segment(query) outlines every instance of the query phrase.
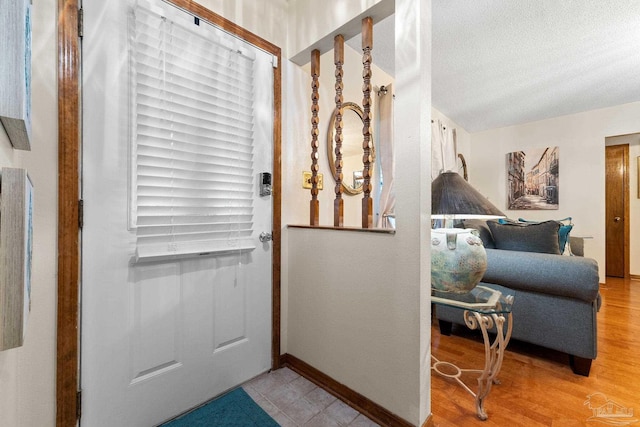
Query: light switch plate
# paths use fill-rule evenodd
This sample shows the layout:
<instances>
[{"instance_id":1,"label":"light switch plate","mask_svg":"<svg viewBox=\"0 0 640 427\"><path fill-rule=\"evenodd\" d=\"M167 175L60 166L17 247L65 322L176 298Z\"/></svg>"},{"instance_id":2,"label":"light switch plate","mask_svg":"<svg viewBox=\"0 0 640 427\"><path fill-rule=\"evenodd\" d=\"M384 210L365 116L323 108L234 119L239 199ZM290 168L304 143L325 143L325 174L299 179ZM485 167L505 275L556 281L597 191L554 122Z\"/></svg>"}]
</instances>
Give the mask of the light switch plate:
<instances>
[{"instance_id":1,"label":"light switch plate","mask_svg":"<svg viewBox=\"0 0 640 427\"><path fill-rule=\"evenodd\" d=\"M302 187L305 189L311 189L312 187L311 182L312 172L308 171L303 171L303 180ZM323 174L319 173L318 174L318 190L322 190L323 188Z\"/></svg>"}]
</instances>

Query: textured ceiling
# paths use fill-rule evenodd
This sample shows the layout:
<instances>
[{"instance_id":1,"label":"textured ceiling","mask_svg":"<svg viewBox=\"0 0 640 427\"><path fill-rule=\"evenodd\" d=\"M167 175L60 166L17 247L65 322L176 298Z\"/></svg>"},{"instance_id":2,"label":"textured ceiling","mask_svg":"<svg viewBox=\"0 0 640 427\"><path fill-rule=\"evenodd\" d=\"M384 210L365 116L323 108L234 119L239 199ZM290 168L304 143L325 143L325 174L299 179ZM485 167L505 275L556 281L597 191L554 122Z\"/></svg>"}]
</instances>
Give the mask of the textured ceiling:
<instances>
[{"instance_id":1,"label":"textured ceiling","mask_svg":"<svg viewBox=\"0 0 640 427\"><path fill-rule=\"evenodd\" d=\"M432 62L432 105L469 132L474 132L626 103L640 100L640 0L432 0L433 43ZM385 42L393 39L393 16L374 26L374 62L393 76L393 45ZM359 41L357 37L347 42L357 49Z\"/></svg>"}]
</instances>

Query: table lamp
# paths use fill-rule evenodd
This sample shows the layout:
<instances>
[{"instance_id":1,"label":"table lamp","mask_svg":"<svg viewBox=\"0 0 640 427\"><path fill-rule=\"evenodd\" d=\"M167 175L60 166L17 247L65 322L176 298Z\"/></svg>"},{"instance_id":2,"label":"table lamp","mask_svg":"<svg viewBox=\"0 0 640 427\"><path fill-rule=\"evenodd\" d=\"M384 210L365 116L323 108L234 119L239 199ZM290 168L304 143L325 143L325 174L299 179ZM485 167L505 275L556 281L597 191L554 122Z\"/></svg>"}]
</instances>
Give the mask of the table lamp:
<instances>
[{"instance_id":1,"label":"table lamp","mask_svg":"<svg viewBox=\"0 0 640 427\"><path fill-rule=\"evenodd\" d=\"M453 221L457 219L494 219L506 216L456 172L447 171L440 174L432 183L432 219L439 219L444 220L444 228L436 228L431 231L431 287L438 291L458 293L465 293L471 291L480 281L487 267L487 259L485 250L476 230L470 229L453 228Z\"/></svg>"}]
</instances>

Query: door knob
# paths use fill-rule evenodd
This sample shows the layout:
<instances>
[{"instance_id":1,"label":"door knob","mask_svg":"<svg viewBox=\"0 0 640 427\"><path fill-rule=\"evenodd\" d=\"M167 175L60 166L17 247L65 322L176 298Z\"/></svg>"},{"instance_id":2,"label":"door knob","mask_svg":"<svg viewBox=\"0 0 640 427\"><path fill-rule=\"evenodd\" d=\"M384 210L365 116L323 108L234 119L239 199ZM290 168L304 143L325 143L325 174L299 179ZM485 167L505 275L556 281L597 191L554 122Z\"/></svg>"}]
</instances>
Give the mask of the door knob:
<instances>
[{"instance_id":1,"label":"door knob","mask_svg":"<svg viewBox=\"0 0 640 427\"><path fill-rule=\"evenodd\" d=\"M617 216L615 217L614 218L614 222L620 222L621 218Z\"/></svg>"},{"instance_id":2,"label":"door knob","mask_svg":"<svg viewBox=\"0 0 640 427\"><path fill-rule=\"evenodd\" d=\"M259 238L260 242L264 242L271 241L272 239L272 233L270 232L262 232L259 236Z\"/></svg>"}]
</instances>

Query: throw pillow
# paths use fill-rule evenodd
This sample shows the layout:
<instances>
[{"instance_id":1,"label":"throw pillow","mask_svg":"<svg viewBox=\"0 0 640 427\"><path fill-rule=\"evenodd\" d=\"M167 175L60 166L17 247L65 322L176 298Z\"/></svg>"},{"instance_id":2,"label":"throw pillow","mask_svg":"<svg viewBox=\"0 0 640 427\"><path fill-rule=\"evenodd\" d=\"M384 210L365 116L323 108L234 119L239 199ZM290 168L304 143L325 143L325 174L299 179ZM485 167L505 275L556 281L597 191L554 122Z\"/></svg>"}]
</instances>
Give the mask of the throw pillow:
<instances>
[{"instance_id":1,"label":"throw pillow","mask_svg":"<svg viewBox=\"0 0 640 427\"><path fill-rule=\"evenodd\" d=\"M495 221L486 221L491 231L497 249L543 253L560 254L558 238L559 223L555 221L548 221L537 223L508 223L502 224Z\"/></svg>"},{"instance_id":2,"label":"throw pillow","mask_svg":"<svg viewBox=\"0 0 640 427\"><path fill-rule=\"evenodd\" d=\"M572 217L569 217L556 221L560 223L560 227L558 232L559 246L560 253L563 254L565 251L566 246L569 239L569 235L572 229L573 225L571 222ZM518 221L526 223L539 223L536 221L526 220L522 218L519 218Z\"/></svg>"},{"instance_id":3,"label":"throw pillow","mask_svg":"<svg viewBox=\"0 0 640 427\"><path fill-rule=\"evenodd\" d=\"M487 220L473 219L463 219L462 223L465 229L474 229L479 232L479 236L482 241L485 248L495 248L495 243L490 230L487 224Z\"/></svg>"}]
</instances>

